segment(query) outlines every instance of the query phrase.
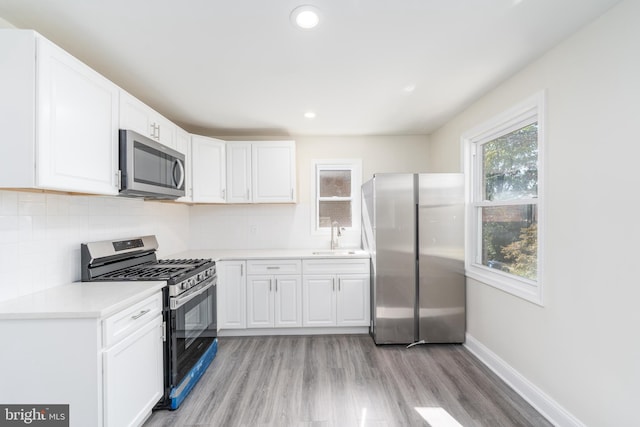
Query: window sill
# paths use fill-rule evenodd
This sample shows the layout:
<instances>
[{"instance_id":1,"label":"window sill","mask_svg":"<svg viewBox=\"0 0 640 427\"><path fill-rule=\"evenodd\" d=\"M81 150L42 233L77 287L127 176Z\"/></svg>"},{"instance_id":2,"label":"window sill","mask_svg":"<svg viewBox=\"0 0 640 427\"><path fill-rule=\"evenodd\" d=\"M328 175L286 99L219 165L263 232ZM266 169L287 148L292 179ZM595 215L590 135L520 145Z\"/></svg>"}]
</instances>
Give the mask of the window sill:
<instances>
[{"instance_id":1,"label":"window sill","mask_svg":"<svg viewBox=\"0 0 640 427\"><path fill-rule=\"evenodd\" d=\"M540 306L544 307L542 295L542 288L540 284L534 284L513 278L513 276L502 273L490 271L483 271L488 269L477 267L468 267L465 271L466 276L485 285L490 286L517 297Z\"/></svg>"}]
</instances>

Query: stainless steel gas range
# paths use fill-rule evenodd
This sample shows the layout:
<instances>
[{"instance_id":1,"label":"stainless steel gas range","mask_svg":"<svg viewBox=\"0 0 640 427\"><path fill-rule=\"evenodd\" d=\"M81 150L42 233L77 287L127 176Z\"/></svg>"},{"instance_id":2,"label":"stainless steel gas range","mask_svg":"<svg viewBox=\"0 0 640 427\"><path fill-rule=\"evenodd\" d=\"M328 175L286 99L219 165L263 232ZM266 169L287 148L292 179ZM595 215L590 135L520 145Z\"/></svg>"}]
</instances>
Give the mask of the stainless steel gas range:
<instances>
[{"instance_id":1,"label":"stainless steel gas range","mask_svg":"<svg viewBox=\"0 0 640 427\"><path fill-rule=\"evenodd\" d=\"M217 350L216 286L217 278L215 262L209 259L157 259L156 254L158 243L154 235L133 238L93 242L81 244L82 282L103 281L166 281L167 285L163 291L164 307L163 312L165 332L164 358L165 374L165 390L163 398L156 404L156 409L177 409L214 358Z\"/></svg>"}]
</instances>

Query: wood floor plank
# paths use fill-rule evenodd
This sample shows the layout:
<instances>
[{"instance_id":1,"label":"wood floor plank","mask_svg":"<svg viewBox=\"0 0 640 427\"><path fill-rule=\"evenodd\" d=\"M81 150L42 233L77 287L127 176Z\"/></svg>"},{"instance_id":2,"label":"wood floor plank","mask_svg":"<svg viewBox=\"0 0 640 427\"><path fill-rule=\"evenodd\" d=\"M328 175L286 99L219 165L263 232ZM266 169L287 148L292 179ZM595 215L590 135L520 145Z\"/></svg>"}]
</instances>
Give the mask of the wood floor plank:
<instances>
[{"instance_id":1,"label":"wood floor plank","mask_svg":"<svg viewBox=\"0 0 640 427\"><path fill-rule=\"evenodd\" d=\"M154 411L144 427L252 427L256 426L273 427L337 427L350 426L365 427L430 426L415 408L440 408L464 427L504 426L543 427L552 426L518 395L460 345L423 345L408 349L403 346L376 346L370 336L360 335L332 336L220 337L218 354L205 374L177 411Z\"/></svg>"}]
</instances>

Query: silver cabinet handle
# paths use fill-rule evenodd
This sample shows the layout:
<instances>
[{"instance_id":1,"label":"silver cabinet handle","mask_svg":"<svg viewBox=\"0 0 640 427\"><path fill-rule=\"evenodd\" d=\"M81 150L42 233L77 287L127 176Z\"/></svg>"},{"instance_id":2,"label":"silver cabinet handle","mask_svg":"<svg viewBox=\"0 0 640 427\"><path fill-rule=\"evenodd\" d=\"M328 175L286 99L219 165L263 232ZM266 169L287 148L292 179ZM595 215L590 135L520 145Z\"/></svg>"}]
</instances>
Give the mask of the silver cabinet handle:
<instances>
[{"instance_id":1,"label":"silver cabinet handle","mask_svg":"<svg viewBox=\"0 0 640 427\"><path fill-rule=\"evenodd\" d=\"M226 189L222 189L222 198L223 200L226 199Z\"/></svg>"},{"instance_id":2,"label":"silver cabinet handle","mask_svg":"<svg viewBox=\"0 0 640 427\"><path fill-rule=\"evenodd\" d=\"M278 280L276 279L274 279L275 285L275 292L278 292Z\"/></svg>"},{"instance_id":3,"label":"silver cabinet handle","mask_svg":"<svg viewBox=\"0 0 640 427\"><path fill-rule=\"evenodd\" d=\"M157 140L161 139L160 138L159 125L155 123L152 123L151 126L151 137Z\"/></svg>"},{"instance_id":4,"label":"silver cabinet handle","mask_svg":"<svg viewBox=\"0 0 640 427\"><path fill-rule=\"evenodd\" d=\"M272 279L270 279L269 282L269 290L271 293L272 289Z\"/></svg>"},{"instance_id":5,"label":"silver cabinet handle","mask_svg":"<svg viewBox=\"0 0 640 427\"><path fill-rule=\"evenodd\" d=\"M338 290L340 293L341 289L341 280L342 279L338 278Z\"/></svg>"},{"instance_id":6,"label":"silver cabinet handle","mask_svg":"<svg viewBox=\"0 0 640 427\"><path fill-rule=\"evenodd\" d=\"M335 291L335 278L333 278L332 281L332 286L334 293Z\"/></svg>"},{"instance_id":7,"label":"silver cabinet handle","mask_svg":"<svg viewBox=\"0 0 640 427\"><path fill-rule=\"evenodd\" d=\"M250 198L250 191L247 187L246 194L246 199L249 200Z\"/></svg>"},{"instance_id":8,"label":"silver cabinet handle","mask_svg":"<svg viewBox=\"0 0 640 427\"><path fill-rule=\"evenodd\" d=\"M151 309L145 309L147 310L142 310L136 315L131 316L132 319L135 320L139 319L141 317L151 311Z\"/></svg>"},{"instance_id":9,"label":"silver cabinet handle","mask_svg":"<svg viewBox=\"0 0 640 427\"><path fill-rule=\"evenodd\" d=\"M244 264L242 264L244 263L240 264L241 268L241 276L245 275L244 274Z\"/></svg>"},{"instance_id":10,"label":"silver cabinet handle","mask_svg":"<svg viewBox=\"0 0 640 427\"><path fill-rule=\"evenodd\" d=\"M281 268L278 266L268 266L265 268L269 270L274 270L274 269L276 270Z\"/></svg>"}]
</instances>

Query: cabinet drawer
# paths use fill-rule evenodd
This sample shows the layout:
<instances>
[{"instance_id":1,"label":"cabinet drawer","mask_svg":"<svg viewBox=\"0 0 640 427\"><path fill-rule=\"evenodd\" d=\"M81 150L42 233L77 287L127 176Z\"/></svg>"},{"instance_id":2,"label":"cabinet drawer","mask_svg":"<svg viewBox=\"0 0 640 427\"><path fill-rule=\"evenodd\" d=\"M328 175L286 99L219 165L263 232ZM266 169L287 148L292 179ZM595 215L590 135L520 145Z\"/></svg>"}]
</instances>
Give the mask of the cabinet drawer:
<instances>
[{"instance_id":1,"label":"cabinet drawer","mask_svg":"<svg viewBox=\"0 0 640 427\"><path fill-rule=\"evenodd\" d=\"M265 274L301 274L301 259L275 259L273 260L251 260L247 261L247 272L249 275L258 274L264 275Z\"/></svg>"},{"instance_id":2,"label":"cabinet drawer","mask_svg":"<svg viewBox=\"0 0 640 427\"><path fill-rule=\"evenodd\" d=\"M370 271L370 259L346 259L329 259L307 260L303 260L303 274L368 274Z\"/></svg>"},{"instance_id":3,"label":"cabinet drawer","mask_svg":"<svg viewBox=\"0 0 640 427\"><path fill-rule=\"evenodd\" d=\"M147 298L107 318L103 322L103 343L104 347L108 347L118 342L127 336L131 334L152 320L157 316L162 314L162 292L157 293L157 294Z\"/></svg>"}]
</instances>

